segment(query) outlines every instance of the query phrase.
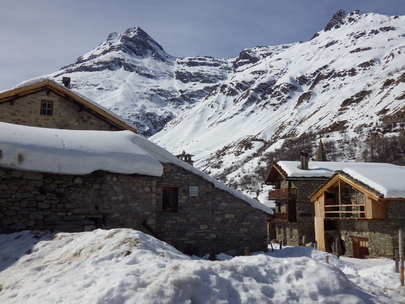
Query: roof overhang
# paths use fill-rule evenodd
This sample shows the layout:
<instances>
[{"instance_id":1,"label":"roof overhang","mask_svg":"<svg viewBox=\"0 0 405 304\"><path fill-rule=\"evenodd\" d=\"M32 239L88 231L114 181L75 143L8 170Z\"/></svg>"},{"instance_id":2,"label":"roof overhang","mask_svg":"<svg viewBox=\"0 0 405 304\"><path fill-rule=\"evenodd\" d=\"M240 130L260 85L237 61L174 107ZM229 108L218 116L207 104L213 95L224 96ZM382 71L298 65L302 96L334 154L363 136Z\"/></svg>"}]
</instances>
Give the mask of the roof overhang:
<instances>
[{"instance_id":1,"label":"roof overhang","mask_svg":"<svg viewBox=\"0 0 405 304\"><path fill-rule=\"evenodd\" d=\"M330 189L336 187L340 181L348 184L356 190L365 194L375 200L381 200L383 197L383 195L374 190L362 183L352 178L347 174L341 171L337 171L332 177L330 177L328 181L322 185L316 190L311 194L309 198L311 202L314 202L321 196Z\"/></svg>"},{"instance_id":2,"label":"roof overhang","mask_svg":"<svg viewBox=\"0 0 405 304\"><path fill-rule=\"evenodd\" d=\"M277 180L278 176L280 176L280 175L284 178L288 177L287 176L287 173L275 162L276 163L272 163L272 164L265 180L265 183L270 185L274 184Z\"/></svg>"},{"instance_id":3,"label":"roof overhang","mask_svg":"<svg viewBox=\"0 0 405 304\"><path fill-rule=\"evenodd\" d=\"M138 133L134 127L110 113L109 111L66 88L49 79L45 79L45 80L34 82L30 84L12 89L4 92L0 92L0 103L11 102L15 100L37 92L46 91L52 92L71 102L78 104L82 109L92 113L94 115L108 122L121 130L129 130L133 132Z\"/></svg>"}]
</instances>

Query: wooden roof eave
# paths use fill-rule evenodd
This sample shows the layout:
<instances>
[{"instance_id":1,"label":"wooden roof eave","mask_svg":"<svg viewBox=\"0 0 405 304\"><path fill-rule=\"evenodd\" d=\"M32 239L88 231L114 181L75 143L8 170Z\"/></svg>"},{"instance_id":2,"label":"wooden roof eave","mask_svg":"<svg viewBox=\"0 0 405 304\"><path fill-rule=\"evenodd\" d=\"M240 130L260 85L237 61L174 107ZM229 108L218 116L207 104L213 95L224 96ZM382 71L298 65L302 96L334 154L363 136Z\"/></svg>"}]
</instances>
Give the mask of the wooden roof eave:
<instances>
[{"instance_id":1,"label":"wooden roof eave","mask_svg":"<svg viewBox=\"0 0 405 304\"><path fill-rule=\"evenodd\" d=\"M311 194L309 198L311 202L315 202L323 193L327 191L327 189L332 187L337 184L340 180L350 185L356 190L365 194L375 200L379 200L383 199L383 195L380 195L366 188L347 177L343 175L338 172L333 175L327 182L323 184L316 190L315 190L313 194Z\"/></svg>"},{"instance_id":2,"label":"wooden roof eave","mask_svg":"<svg viewBox=\"0 0 405 304\"><path fill-rule=\"evenodd\" d=\"M90 102L66 88L57 84L51 80L47 79L42 81L31 84L26 86L20 87L7 91L0 93L0 104L6 102L12 101L25 96L45 90L49 90L60 96L69 100L68 96L72 99L71 102L76 102L91 110L92 114L106 121L120 129L129 130L135 133L138 133L136 129L117 118L109 113L105 111L101 108Z\"/></svg>"},{"instance_id":3,"label":"wooden roof eave","mask_svg":"<svg viewBox=\"0 0 405 304\"><path fill-rule=\"evenodd\" d=\"M274 184L278 175L281 175L284 179L287 177L287 173L275 162L276 163L272 163L272 164L265 180L265 184Z\"/></svg>"}]
</instances>

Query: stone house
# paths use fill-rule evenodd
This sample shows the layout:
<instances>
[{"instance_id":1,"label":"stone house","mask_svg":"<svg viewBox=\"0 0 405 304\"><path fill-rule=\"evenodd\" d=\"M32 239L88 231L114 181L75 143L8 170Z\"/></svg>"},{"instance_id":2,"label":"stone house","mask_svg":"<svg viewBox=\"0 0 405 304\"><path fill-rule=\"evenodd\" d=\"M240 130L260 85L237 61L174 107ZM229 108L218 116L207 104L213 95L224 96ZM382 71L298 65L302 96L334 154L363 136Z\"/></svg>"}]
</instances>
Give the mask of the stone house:
<instances>
[{"instance_id":1,"label":"stone house","mask_svg":"<svg viewBox=\"0 0 405 304\"><path fill-rule=\"evenodd\" d=\"M233 255L244 254L246 246L252 251L263 251L267 249L267 217L271 210L258 202L224 185L139 135L135 134L135 129L124 121L86 99L51 81L43 80L0 94L0 121L7 121L0 123L0 233L10 233L27 229L75 232L102 228L106 229L123 227L136 229L151 234L185 252L199 255L222 252ZM48 96L52 102L52 115L41 114L42 102Z\"/></svg>"},{"instance_id":2,"label":"stone house","mask_svg":"<svg viewBox=\"0 0 405 304\"><path fill-rule=\"evenodd\" d=\"M99 105L93 102L87 98L69 89L70 78L64 77L65 86L48 79L38 79L32 82L26 83L7 91L0 92L0 121L16 124L48 128L68 129L79 130L128 130L136 132L135 128L131 124Z\"/></svg>"},{"instance_id":3,"label":"stone house","mask_svg":"<svg viewBox=\"0 0 405 304\"><path fill-rule=\"evenodd\" d=\"M400 229L405 229L405 167L379 163L353 163L347 165L344 169L338 171L310 196L310 200L314 203L315 213L315 236L318 249L330 252L352 256L356 258L375 257L384 257L393 258L395 251L399 246L398 234Z\"/></svg>"},{"instance_id":4,"label":"stone house","mask_svg":"<svg viewBox=\"0 0 405 304\"><path fill-rule=\"evenodd\" d=\"M301 161L279 161L272 164L265 180L266 184L275 186L273 190L269 191L269 200L275 201L275 208L269 228L269 238L275 240L280 241L285 245L294 246L298 246L315 241L314 220L314 209L313 204L309 201L309 196L334 173L336 169L341 167L339 163L322 161L308 162L308 154L304 153L301 157Z\"/></svg>"}]
</instances>

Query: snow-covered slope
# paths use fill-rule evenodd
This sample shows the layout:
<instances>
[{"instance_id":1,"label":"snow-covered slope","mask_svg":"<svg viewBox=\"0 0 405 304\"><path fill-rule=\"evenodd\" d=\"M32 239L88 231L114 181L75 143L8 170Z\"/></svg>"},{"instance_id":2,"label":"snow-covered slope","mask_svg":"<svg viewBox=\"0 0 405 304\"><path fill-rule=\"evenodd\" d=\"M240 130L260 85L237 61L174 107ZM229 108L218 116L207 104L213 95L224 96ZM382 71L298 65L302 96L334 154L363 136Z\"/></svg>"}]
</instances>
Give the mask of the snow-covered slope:
<instances>
[{"instance_id":1,"label":"snow-covered slope","mask_svg":"<svg viewBox=\"0 0 405 304\"><path fill-rule=\"evenodd\" d=\"M80 57L73 63L64 67L60 71L47 76L59 80L64 76L72 77L71 89L76 90L107 108L124 117L135 125L138 131L147 136L154 134L162 129L167 122L176 117L180 117L182 112L189 106L205 97L211 90L212 85L226 78L227 70L227 60L203 57L189 58L176 58L167 54L162 47L139 27L129 29L122 34L114 33L110 34L107 40L88 53Z\"/></svg>"},{"instance_id":2,"label":"snow-covered slope","mask_svg":"<svg viewBox=\"0 0 405 304\"><path fill-rule=\"evenodd\" d=\"M147 304L156 303L355 303L403 303L405 299L404 291L399 286L399 274L394 272L394 261L386 259L363 260L363 266L352 263L354 259L340 259L309 247L288 248L267 253L258 253L251 256L233 258L222 254L217 255L218 261L210 261L183 255L172 247L143 233L128 229L113 229L79 233L70 233L22 232L0 236L0 302L4 304L19 303L41 304L54 303L143 303ZM329 256L330 264L324 263L325 256Z\"/></svg>"},{"instance_id":3,"label":"snow-covered slope","mask_svg":"<svg viewBox=\"0 0 405 304\"><path fill-rule=\"evenodd\" d=\"M189 57L176 58L166 54L162 47L139 28L128 29L124 34L112 33L107 40L95 49L49 77L59 80L63 76L72 77L72 89L96 101L135 124L139 131L174 154L180 153L184 150L195 155L195 165L225 182L237 179L249 172L257 172L257 166L263 166L263 156L281 146L284 140L290 138L308 138L308 133L316 138L345 139L343 144L339 147L341 159L352 159L356 157L341 152L348 146L360 153L362 148L356 144L365 140L369 134L377 132L393 133L403 130L405 126L405 16L387 16L369 13L353 12L349 14L339 10L323 30L315 34L311 40L287 45L257 47L243 50L236 58Z\"/></svg>"}]
</instances>

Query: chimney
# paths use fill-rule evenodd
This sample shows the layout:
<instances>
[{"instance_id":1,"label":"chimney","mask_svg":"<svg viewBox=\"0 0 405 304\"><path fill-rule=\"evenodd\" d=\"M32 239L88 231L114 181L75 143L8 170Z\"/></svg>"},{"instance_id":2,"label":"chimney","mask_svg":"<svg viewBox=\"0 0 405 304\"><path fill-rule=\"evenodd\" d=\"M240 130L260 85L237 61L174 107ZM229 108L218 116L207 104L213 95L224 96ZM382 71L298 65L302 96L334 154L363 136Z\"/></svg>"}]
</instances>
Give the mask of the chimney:
<instances>
[{"instance_id":1,"label":"chimney","mask_svg":"<svg viewBox=\"0 0 405 304\"><path fill-rule=\"evenodd\" d=\"M308 170L308 162L309 156L308 158L308 153L307 153L303 151L300 153L301 169L304 170Z\"/></svg>"},{"instance_id":2,"label":"chimney","mask_svg":"<svg viewBox=\"0 0 405 304\"><path fill-rule=\"evenodd\" d=\"M189 154L184 151L183 150L182 154L176 155L178 158L187 163L191 165L193 165L193 163L192 156L194 155Z\"/></svg>"},{"instance_id":3,"label":"chimney","mask_svg":"<svg viewBox=\"0 0 405 304\"><path fill-rule=\"evenodd\" d=\"M63 77L62 79L62 83L66 86L65 87L69 88L71 79L70 77Z\"/></svg>"}]
</instances>

